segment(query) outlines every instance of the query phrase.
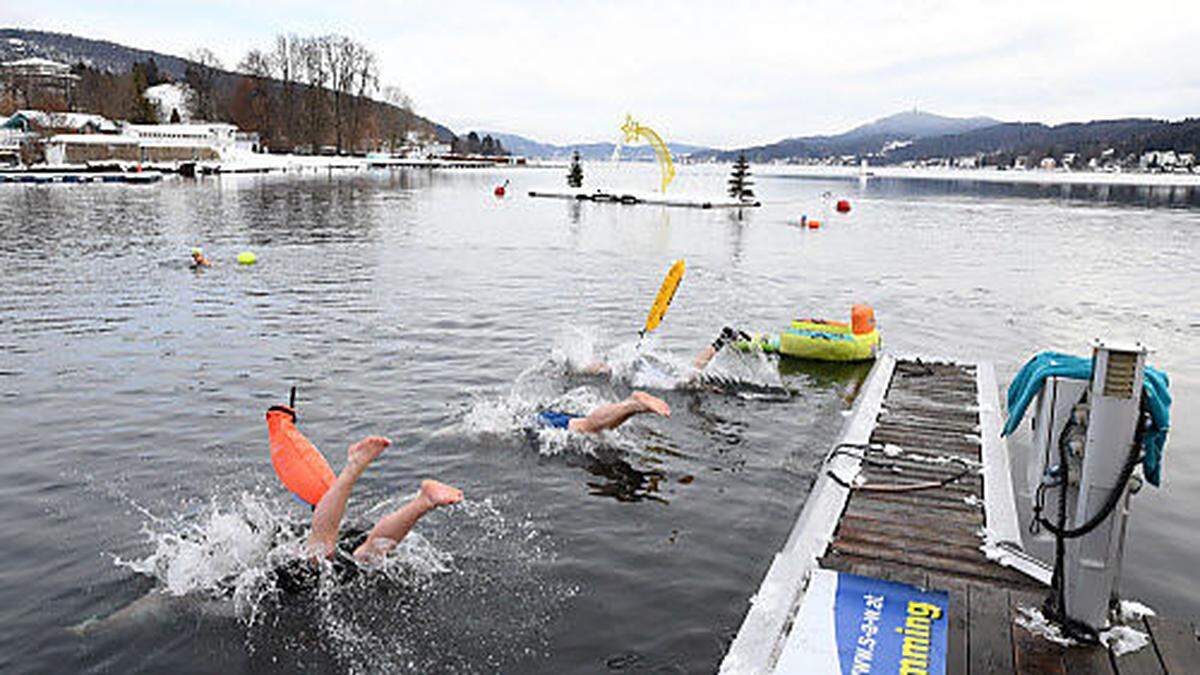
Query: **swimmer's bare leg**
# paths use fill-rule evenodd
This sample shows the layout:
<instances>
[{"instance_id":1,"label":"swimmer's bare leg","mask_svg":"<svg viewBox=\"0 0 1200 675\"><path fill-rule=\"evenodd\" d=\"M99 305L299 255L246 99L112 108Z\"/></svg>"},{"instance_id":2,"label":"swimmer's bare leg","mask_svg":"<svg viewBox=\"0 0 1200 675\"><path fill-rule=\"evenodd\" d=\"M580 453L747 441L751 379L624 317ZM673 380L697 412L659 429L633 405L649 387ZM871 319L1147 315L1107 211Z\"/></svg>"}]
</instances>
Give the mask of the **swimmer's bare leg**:
<instances>
[{"instance_id":1,"label":"swimmer's bare leg","mask_svg":"<svg viewBox=\"0 0 1200 675\"><path fill-rule=\"evenodd\" d=\"M419 494L399 509L379 520L370 532L366 541L355 550L354 555L356 559L365 562L386 554L404 539L418 520L437 507L456 503L462 500L463 494L461 490L434 480L423 480L421 485Z\"/></svg>"},{"instance_id":2,"label":"swimmer's bare leg","mask_svg":"<svg viewBox=\"0 0 1200 675\"><path fill-rule=\"evenodd\" d=\"M568 424L568 429L575 432L592 433L616 428L635 415L646 413L653 413L666 417L670 417L670 408L666 402L642 391L634 391L626 401L601 406L586 417L571 419Z\"/></svg>"},{"instance_id":3,"label":"swimmer's bare leg","mask_svg":"<svg viewBox=\"0 0 1200 675\"><path fill-rule=\"evenodd\" d=\"M598 360L589 363L580 369L580 374L593 375L611 375L612 371L611 367L606 363Z\"/></svg>"},{"instance_id":4,"label":"swimmer's bare leg","mask_svg":"<svg viewBox=\"0 0 1200 675\"><path fill-rule=\"evenodd\" d=\"M355 483L372 460L392 443L389 439L381 437L367 437L348 447L346 465L318 503L313 513L312 528L307 541L307 546L313 555L328 558L332 557L336 549L337 536L349 496Z\"/></svg>"},{"instance_id":5,"label":"swimmer's bare leg","mask_svg":"<svg viewBox=\"0 0 1200 675\"><path fill-rule=\"evenodd\" d=\"M753 338L743 331L726 326L714 341L700 350L694 360L693 365L696 370L704 370L721 349L734 342L743 341L749 341Z\"/></svg>"},{"instance_id":6,"label":"swimmer's bare leg","mask_svg":"<svg viewBox=\"0 0 1200 675\"><path fill-rule=\"evenodd\" d=\"M703 347L697 354L693 363L693 367L697 370L703 370L718 353L718 349L710 344Z\"/></svg>"}]
</instances>

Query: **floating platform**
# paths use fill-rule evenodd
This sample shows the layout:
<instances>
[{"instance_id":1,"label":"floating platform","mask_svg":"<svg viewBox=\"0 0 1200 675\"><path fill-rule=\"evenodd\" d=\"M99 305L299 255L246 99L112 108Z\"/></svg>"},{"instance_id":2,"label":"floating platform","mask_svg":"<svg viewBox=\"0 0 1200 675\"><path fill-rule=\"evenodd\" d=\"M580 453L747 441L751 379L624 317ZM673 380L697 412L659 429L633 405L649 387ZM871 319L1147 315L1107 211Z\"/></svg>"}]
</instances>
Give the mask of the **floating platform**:
<instances>
[{"instance_id":1,"label":"floating platform","mask_svg":"<svg viewBox=\"0 0 1200 675\"><path fill-rule=\"evenodd\" d=\"M39 184L51 184L55 183L68 184L103 183L146 184L161 181L163 177L162 173L155 171L148 171L131 173L119 172L63 172L31 171L29 172L0 172L0 183Z\"/></svg>"},{"instance_id":2,"label":"floating platform","mask_svg":"<svg viewBox=\"0 0 1200 675\"><path fill-rule=\"evenodd\" d=\"M578 190L567 192L545 192L529 191L528 196L536 198L547 198L631 205L658 205L672 207L707 209L728 208L749 208L761 206L761 202L751 202L735 200L704 200L670 199L660 196L647 196L625 193L621 194L604 192L599 190L592 192Z\"/></svg>"},{"instance_id":3,"label":"floating platform","mask_svg":"<svg viewBox=\"0 0 1200 675\"><path fill-rule=\"evenodd\" d=\"M1191 625L1155 617L1132 620L1130 625L1150 637L1146 647L1119 656L1102 646L1062 646L1028 630L1022 609L1040 608L1048 593L1051 569L1022 551L1006 443L1000 436L1002 414L991 364L934 362L885 356L877 360L837 444L831 450L782 550L776 555L721 666L721 673L797 672L797 664L812 664L814 639L802 626L813 626L813 619L834 621L834 598L827 588L834 572L902 584L914 593L931 593L946 598L944 660L947 673L1193 673L1200 662L1200 641Z\"/></svg>"}]
</instances>

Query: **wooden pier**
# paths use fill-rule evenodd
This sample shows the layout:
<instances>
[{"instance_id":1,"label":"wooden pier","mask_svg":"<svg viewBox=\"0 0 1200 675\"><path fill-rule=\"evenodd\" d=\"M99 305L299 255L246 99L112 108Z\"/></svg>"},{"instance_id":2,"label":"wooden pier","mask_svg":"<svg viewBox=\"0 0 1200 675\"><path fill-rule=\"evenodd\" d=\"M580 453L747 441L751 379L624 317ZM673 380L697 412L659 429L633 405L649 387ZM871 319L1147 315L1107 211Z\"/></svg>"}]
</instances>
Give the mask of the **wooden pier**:
<instances>
[{"instance_id":1,"label":"wooden pier","mask_svg":"<svg viewBox=\"0 0 1200 675\"><path fill-rule=\"evenodd\" d=\"M1120 657L1101 646L1063 646L1026 629L1022 609L1040 608L1049 592L1050 569L1023 552L1017 521L1006 444L999 435L1001 411L991 365L928 362L884 356L876 363L840 439L830 453L789 538L773 562L720 668L723 673L773 673L781 662L793 662L801 639L791 635L814 569L844 572L948 592L946 673L1200 673L1200 642L1192 625L1153 617L1135 620L1129 625L1149 635L1149 645Z\"/></svg>"}]
</instances>

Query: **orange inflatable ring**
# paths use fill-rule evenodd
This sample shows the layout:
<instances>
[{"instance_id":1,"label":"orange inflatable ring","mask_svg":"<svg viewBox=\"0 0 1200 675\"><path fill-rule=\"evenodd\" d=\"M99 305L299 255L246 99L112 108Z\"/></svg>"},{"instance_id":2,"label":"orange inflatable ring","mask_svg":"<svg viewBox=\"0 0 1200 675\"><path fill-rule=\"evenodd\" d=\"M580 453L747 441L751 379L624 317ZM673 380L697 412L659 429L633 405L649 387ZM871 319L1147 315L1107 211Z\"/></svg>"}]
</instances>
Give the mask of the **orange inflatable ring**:
<instances>
[{"instance_id":1,"label":"orange inflatable ring","mask_svg":"<svg viewBox=\"0 0 1200 675\"><path fill-rule=\"evenodd\" d=\"M335 480L335 475L326 459L317 449L295 426L296 414L292 408L285 406L272 406L266 414L272 464L279 478L289 490L306 503L315 506Z\"/></svg>"}]
</instances>

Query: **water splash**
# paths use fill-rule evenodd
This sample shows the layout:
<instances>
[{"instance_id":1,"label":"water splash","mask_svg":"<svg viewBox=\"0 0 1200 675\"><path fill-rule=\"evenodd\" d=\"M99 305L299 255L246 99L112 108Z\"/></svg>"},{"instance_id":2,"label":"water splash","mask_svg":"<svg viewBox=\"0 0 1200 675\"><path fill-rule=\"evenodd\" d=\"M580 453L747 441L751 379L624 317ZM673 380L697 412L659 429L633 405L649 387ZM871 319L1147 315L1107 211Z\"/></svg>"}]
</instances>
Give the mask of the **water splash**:
<instances>
[{"instance_id":1,"label":"water splash","mask_svg":"<svg viewBox=\"0 0 1200 675\"><path fill-rule=\"evenodd\" d=\"M150 600L175 598L195 610L197 597L237 611L225 613L246 626L246 649L302 663L332 661L349 672L476 670L493 669L544 654L547 633L565 602L579 590L539 578L555 555L552 543L536 526L530 514L514 515L511 505L500 499L469 501L434 511L390 553L355 574L338 573L327 560L314 567L313 588L294 593L280 591L277 574L289 564L310 565L303 545L308 523L284 502L243 493L232 499L215 499L203 510L174 518L148 517L143 529L152 550L142 558L116 559L117 564L156 581ZM346 528L358 527L399 506L408 496L385 499L346 523ZM118 612L121 618L154 619L143 600L137 612ZM82 631L97 629L96 622L85 622Z\"/></svg>"}]
</instances>

